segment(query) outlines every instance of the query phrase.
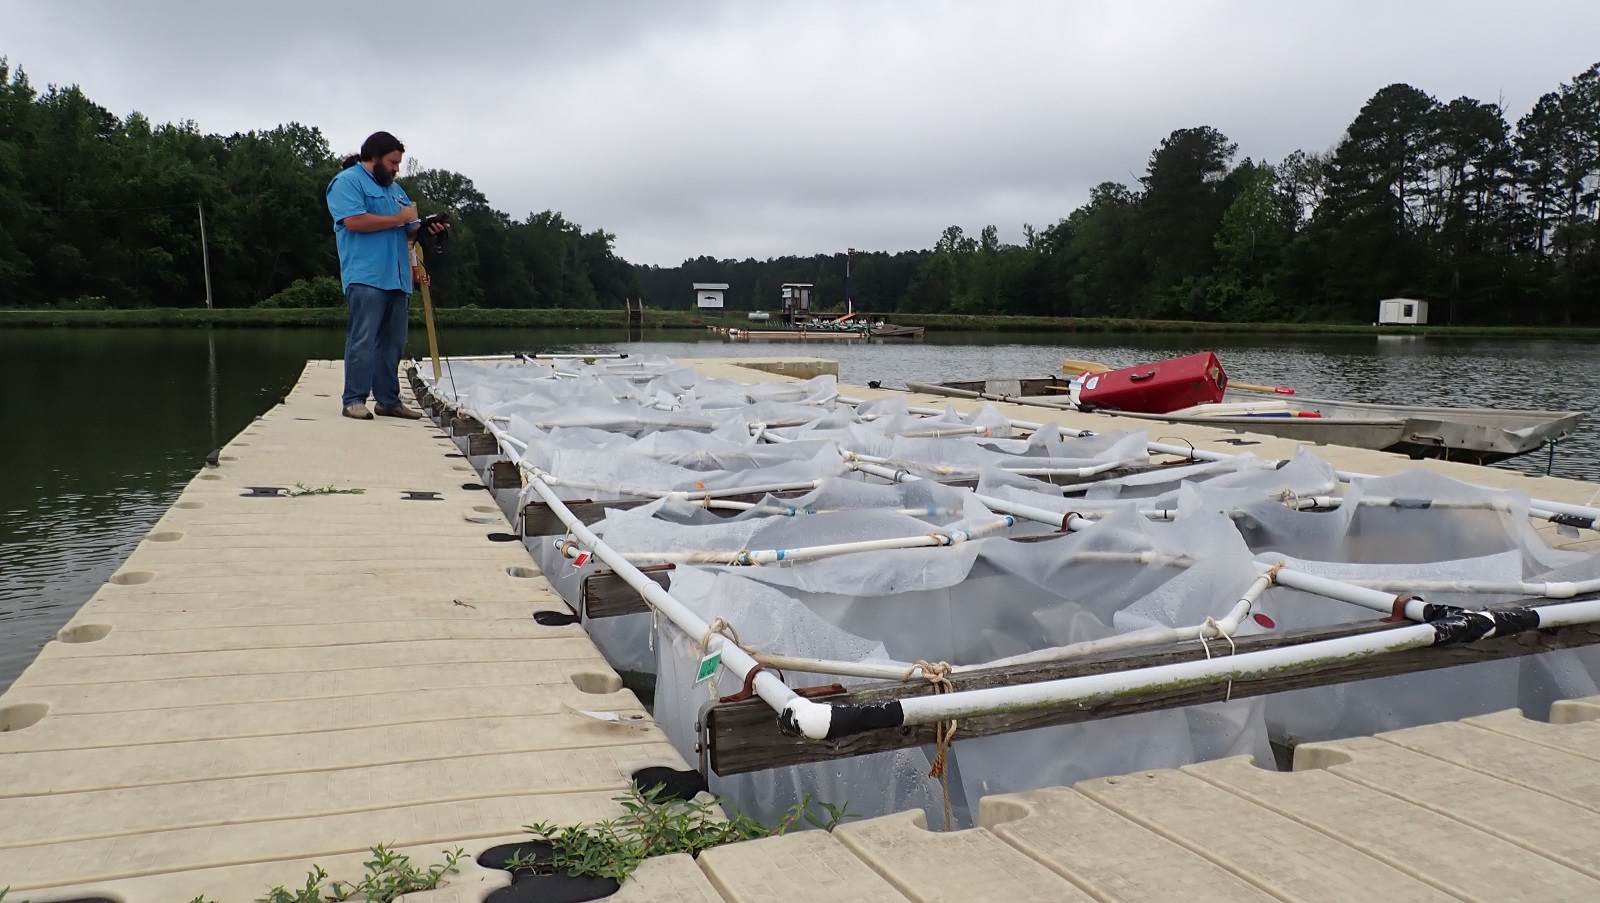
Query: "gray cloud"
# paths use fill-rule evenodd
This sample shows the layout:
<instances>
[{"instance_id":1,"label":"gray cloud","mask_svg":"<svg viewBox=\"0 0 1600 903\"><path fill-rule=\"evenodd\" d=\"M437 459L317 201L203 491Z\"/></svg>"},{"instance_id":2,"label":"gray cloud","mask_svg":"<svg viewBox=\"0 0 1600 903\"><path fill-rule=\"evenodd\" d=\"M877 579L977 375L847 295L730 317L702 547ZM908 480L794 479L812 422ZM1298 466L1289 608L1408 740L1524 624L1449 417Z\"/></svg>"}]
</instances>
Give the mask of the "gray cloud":
<instances>
[{"instance_id":1,"label":"gray cloud","mask_svg":"<svg viewBox=\"0 0 1600 903\"><path fill-rule=\"evenodd\" d=\"M1204 2L1090 3L470 3L348 2L71 4L0 0L0 50L40 82L75 83L119 115L138 110L158 121L193 119L206 131L227 133L295 121L320 126L337 150L351 150L376 127L397 132L422 164L465 172L501 208L517 216L548 208L618 235L618 251L635 261L670 264L697 253L736 258L857 248L927 248L945 225L999 225L1003 237L1018 241L1023 223L1047 224L1069 213L1102 180L1133 182L1157 142L1175 128L1212 124L1239 143L1241 156L1275 160L1297 149L1326 150L1376 89L1403 80L1443 98L1503 99L1513 121L1542 94L1599 59L1600 5L1583 0L1520 3L1513 14L1491 2L1329 3Z\"/></svg>"}]
</instances>

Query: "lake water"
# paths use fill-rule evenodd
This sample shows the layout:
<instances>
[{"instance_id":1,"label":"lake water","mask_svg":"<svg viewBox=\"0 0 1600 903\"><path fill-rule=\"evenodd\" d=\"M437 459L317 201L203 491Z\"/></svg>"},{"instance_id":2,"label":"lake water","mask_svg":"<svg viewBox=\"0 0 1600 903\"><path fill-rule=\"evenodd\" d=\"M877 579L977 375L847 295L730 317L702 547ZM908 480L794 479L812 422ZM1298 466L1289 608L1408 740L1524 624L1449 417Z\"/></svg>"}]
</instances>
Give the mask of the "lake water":
<instances>
[{"instance_id":1,"label":"lake water","mask_svg":"<svg viewBox=\"0 0 1600 903\"><path fill-rule=\"evenodd\" d=\"M76 329L72 330L0 330L0 359L7 363L14 409L0 454L0 660L0 690L9 684L41 647L116 568L199 468L204 457L277 401L293 384L307 359L342 357L342 330L213 330ZM687 356L813 355L839 360L841 380L857 384L880 379L885 385L991 376L1042 376L1058 373L1063 358L1099 360L1114 366L1213 349L1236 379L1293 386L1305 394L1365 400L1586 411L1590 419L1557 451L1554 474L1600 481L1600 435L1593 421L1600 388L1600 346L1555 340L1445 340L1417 337L1319 337L930 333L926 345L733 345L709 334L667 332L668 341L626 342L620 330L451 330L443 336L448 353L619 351ZM1500 465L1542 473L1547 460L1541 453ZM425 353L423 334L413 329L411 354Z\"/></svg>"}]
</instances>

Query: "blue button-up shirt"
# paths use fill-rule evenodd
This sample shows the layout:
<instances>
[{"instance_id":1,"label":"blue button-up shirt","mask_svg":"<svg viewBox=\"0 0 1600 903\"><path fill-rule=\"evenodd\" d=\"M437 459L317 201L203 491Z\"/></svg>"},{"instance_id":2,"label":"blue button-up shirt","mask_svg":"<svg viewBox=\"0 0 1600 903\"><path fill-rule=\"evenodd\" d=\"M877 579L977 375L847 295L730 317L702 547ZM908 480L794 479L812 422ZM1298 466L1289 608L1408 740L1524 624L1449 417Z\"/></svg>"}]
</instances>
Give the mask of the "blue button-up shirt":
<instances>
[{"instance_id":1,"label":"blue button-up shirt","mask_svg":"<svg viewBox=\"0 0 1600 903\"><path fill-rule=\"evenodd\" d=\"M359 283L385 290L401 289L409 293L412 289L411 271L407 245L407 229L400 227L365 233L348 230L344 224L344 218L364 213L392 215L412 203L397 180L386 186L380 186L364 166L358 163L342 170L329 184L326 191L327 206L333 219L343 287L347 290L350 284Z\"/></svg>"}]
</instances>

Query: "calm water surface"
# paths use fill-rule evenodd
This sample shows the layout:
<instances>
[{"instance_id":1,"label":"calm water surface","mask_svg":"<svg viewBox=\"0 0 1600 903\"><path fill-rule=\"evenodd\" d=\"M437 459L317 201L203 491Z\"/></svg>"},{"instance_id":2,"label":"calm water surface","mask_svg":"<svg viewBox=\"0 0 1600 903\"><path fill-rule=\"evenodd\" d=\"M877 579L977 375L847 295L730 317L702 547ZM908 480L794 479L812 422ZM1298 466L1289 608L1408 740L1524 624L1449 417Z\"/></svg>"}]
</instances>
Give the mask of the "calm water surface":
<instances>
[{"instance_id":1,"label":"calm water surface","mask_svg":"<svg viewBox=\"0 0 1600 903\"><path fill-rule=\"evenodd\" d=\"M0 690L7 686L55 632L116 568L199 468L204 457L277 401L294 383L306 359L342 357L343 333L338 330L76 330L0 330L0 356L9 366L13 411L0 454ZM1445 340L1404 337L1305 338L1194 336L1038 336L1027 334L933 334L923 345L733 345L706 334L665 333L672 341L626 342L620 330L453 330L444 335L448 353L471 354L512 351L628 351L690 356L813 355L839 360L841 380L859 385L875 379L886 384L995 376L1043 376L1058 372L1062 358L1094 359L1116 366L1204 350L1217 350L1232 376L1241 380L1290 385L1304 393L1362 400L1579 410L1591 416L1555 456L1554 474L1600 481L1600 435L1593 421L1600 388L1600 346L1553 340ZM1547 460L1538 454L1502 465L1542 473ZM412 354L426 351L421 331L413 331Z\"/></svg>"}]
</instances>

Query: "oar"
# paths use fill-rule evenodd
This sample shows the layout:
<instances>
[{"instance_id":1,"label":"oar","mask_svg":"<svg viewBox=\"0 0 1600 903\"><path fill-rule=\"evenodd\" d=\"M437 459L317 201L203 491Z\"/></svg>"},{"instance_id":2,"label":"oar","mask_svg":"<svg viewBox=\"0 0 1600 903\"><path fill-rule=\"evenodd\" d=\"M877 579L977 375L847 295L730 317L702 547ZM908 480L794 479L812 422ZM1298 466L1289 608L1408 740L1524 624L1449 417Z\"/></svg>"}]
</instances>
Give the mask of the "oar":
<instances>
[{"instance_id":1,"label":"oar","mask_svg":"<svg viewBox=\"0 0 1600 903\"><path fill-rule=\"evenodd\" d=\"M1290 395L1296 394L1296 390L1289 387L1273 386L1236 381L1230 377L1228 381L1228 387L1275 394Z\"/></svg>"},{"instance_id":2,"label":"oar","mask_svg":"<svg viewBox=\"0 0 1600 903\"><path fill-rule=\"evenodd\" d=\"M1063 363L1062 372L1076 374L1087 373L1102 373L1109 372L1112 368L1100 362L1070 359L1065 359ZM1281 386L1274 386L1238 381L1230 377L1228 381L1229 387L1274 394L1289 395L1297 394L1293 388Z\"/></svg>"},{"instance_id":3,"label":"oar","mask_svg":"<svg viewBox=\"0 0 1600 903\"><path fill-rule=\"evenodd\" d=\"M1080 374L1085 372L1096 373L1104 373L1113 369L1102 363L1090 361L1067 359L1063 363L1062 370L1067 373Z\"/></svg>"}]
</instances>

